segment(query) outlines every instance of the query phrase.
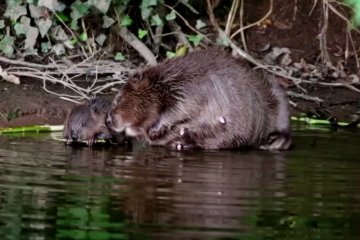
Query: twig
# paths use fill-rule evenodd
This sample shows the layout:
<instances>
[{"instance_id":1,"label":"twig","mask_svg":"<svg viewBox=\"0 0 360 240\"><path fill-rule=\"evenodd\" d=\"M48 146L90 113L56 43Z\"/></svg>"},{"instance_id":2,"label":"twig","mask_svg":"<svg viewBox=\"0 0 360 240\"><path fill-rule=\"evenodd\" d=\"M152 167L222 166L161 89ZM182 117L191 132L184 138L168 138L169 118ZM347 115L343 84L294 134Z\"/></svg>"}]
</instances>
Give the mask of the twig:
<instances>
[{"instance_id":1,"label":"twig","mask_svg":"<svg viewBox=\"0 0 360 240\"><path fill-rule=\"evenodd\" d=\"M178 25L176 21L172 20L170 21L168 21L168 25L171 30L173 33L179 44L183 45L188 46L191 51L193 49L191 45L185 35L182 31L180 26Z\"/></svg>"},{"instance_id":2,"label":"twig","mask_svg":"<svg viewBox=\"0 0 360 240\"><path fill-rule=\"evenodd\" d=\"M244 18L243 20L244 5L244 1L246 0L241 0L240 10L238 11L240 11L239 15L240 21L240 28L243 28L244 24L243 22ZM245 51L248 51L245 37L245 32L243 31L241 31L241 38L243 45Z\"/></svg>"},{"instance_id":3,"label":"twig","mask_svg":"<svg viewBox=\"0 0 360 240\"><path fill-rule=\"evenodd\" d=\"M262 22L269 17L272 12L273 8L273 0L270 0L270 6L268 11L265 15L264 17L259 20L244 27L242 27L239 29L234 33L230 36L230 39L232 39L241 32L247 29L260 24Z\"/></svg>"},{"instance_id":4,"label":"twig","mask_svg":"<svg viewBox=\"0 0 360 240\"><path fill-rule=\"evenodd\" d=\"M293 97L297 98L301 98L308 101L321 102L323 102L323 99L321 99L318 97L311 96L303 94L298 93L291 91L287 91L287 95Z\"/></svg>"},{"instance_id":5,"label":"twig","mask_svg":"<svg viewBox=\"0 0 360 240\"><path fill-rule=\"evenodd\" d=\"M323 63L327 63L330 62L330 58L328 54L327 47L327 34L329 11L328 11L329 9L328 4L324 3L326 2L324 0L322 5L323 17L323 25L320 32L318 37L319 39L320 48L321 54L321 59Z\"/></svg>"},{"instance_id":6,"label":"twig","mask_svg":"<svg viewBox=\"0 0 360 240\"><path fill-rule=\"evenodd\" d=\"M228 17L227 22L225 28L225 33L226 35L230 35L231 29L233 25L234 20L236 16L237 10L239 6L239 0L233 0L231 8L228 14Z\"/></svg>"},{"instance_id":7,"label":"twig","mask_svg":"<svg viewBox=\"0 0 360 240\"><path fill-rule=\"evenodd\" d=\"M201 36L208 41L210 41L211 43L211 41L208 37L197 30L192 26L189 23L181 14L172 7L166 4L164 4L164 6L175 12L176 15L184 22L186 26L197 34Z\"/></svg>"},{"instance_id":8,"label":"twig","mask_svg":"<svg viewBox=\"0 0 360 240\"><path fill-rule=\"evenodd\" d=\"M157 61L154 55L146 45L141 41L130 31L125 27L120 25L120 15L119 11L115 8L115 13L117 17L118 21L118 25L119 31L117 31L119 36L132 47L139 53L139 55L143 57L148 63L148 64L153 66L157 64Z\"/></svg>"}]
</instances>

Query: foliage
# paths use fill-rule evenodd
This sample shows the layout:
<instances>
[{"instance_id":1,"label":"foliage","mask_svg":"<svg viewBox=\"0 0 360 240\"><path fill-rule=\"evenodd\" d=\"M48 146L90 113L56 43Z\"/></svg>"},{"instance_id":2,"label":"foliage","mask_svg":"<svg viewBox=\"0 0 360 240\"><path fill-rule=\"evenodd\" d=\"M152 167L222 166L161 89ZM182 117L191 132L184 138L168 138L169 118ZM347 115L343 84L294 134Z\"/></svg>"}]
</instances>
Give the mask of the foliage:
<instances>
[{"instance_id":1,"label":"foliage","mask_svg":"<svg viewBox=\"0 0 360 240\"><path fill-rule=\"evenodd\" d=\"M6 9L2 19L0 16L0 54L11 58L29 55L53 54L57 55L70 54L77 52L82 53L84 49L89 52L93 52L94 48L102 47L109 43L109 35L112 33L108 29L116 26L128 28L141 41L147 45L150 49L154 48L155 37L154 36L154 30L158 27L164 26L167 22L176 20L178 12L173 7L169 7L164 0L142 0L138 1L122 0L81 0L71 1L45 0L32 1L28 0L6 0ZM193 14L197 11L189 4L187 0L183 0L174 6L176 9L180 7L190 9L189 13ZM192 33L187 39L195 45L198 45L203 39L201 35ZM196 29L200 29L206 25L200 18L196 24ZM121 55L117 54L116 60L121 60L125 58Z\"/></svg>"},{"instance_id":2,"label":"foliage","mask_svg":"<svg viewBox=\"0 0 360 240\"><path fill-rule=\"evenodd\" d=\"M360 24L360 0L345 0L345 2L352 6L354 11L353 22L353 23L355 26L359 26Z\"/></svg>"}]
</instances>

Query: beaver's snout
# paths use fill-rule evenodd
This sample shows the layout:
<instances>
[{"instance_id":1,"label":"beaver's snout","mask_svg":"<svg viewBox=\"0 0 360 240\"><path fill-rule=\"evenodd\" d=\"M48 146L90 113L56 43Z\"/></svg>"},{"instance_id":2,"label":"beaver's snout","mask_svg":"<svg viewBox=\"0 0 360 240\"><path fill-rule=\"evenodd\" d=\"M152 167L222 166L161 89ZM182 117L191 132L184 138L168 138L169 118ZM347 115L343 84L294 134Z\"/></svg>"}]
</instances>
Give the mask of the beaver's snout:
<instances>
[{"instance_id":1,"label":"beaver's snout","mask_svg":"<svg viewBox=\"0 0 360 240\"><path fill-rule=\"evenodd\" d=\"M71 130L71 140L75 142L79 140L79 138L78 134L76 134L74 130Z\"/></svg>"}]
</instances>

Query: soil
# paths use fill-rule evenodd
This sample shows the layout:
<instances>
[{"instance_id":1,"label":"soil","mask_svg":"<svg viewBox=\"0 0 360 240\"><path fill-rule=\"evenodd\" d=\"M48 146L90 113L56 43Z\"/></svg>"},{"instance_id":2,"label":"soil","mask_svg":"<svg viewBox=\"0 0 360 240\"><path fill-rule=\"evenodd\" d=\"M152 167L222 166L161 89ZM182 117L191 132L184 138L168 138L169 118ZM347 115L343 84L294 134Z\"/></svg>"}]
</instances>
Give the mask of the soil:
<instances>
[{"instance_id":1,"label":"soil","mask_svg":"<svg viewBox=\"0 0 360 240\"><path fill-rule=\"evenodd\" d=\"M291 49L291 56L294 61L299 61L302 57L307 62L314 64L318 63L320 54L318 36L321 31L322 22L320 2L310 16L309 14L314 2L313 0L291 1L280 0L274 2L274 7L267 23L247 30L246 35L248 50L260 59L264 53L260 50L269 45L273 47L285 47ZM22 126L38 124L62 124L68 111L74 104L44 91L40 81L22 79L22 84L16 85L0 80L0 127ZM341 120L349 121L353 115L360 115L360 94L348 89L340 88L314 86L304 86L310 95L319 97L326 100L321 104L295 98L290 100L297 103L297 107L292 109L293 114L304 112L316 113L325 117L334 116ZM346 44L346 24L342 19L330 12L329 17L329 26L327 32L328 50L331 61L335 66L339 60L344 59ZM265 15L269 7L269 1L257 0L255 1L245 1L245 25L256 21ZM347 71L358 74L354 57L351 53L345 65ZM360 34L353 34L353 39L356 45L356 49L360 49ZM51 87L56 90L66 91L61 85L55 85ZM345 16L349 16L347 12L342 12Z\"/></svg>"}]
</instances>

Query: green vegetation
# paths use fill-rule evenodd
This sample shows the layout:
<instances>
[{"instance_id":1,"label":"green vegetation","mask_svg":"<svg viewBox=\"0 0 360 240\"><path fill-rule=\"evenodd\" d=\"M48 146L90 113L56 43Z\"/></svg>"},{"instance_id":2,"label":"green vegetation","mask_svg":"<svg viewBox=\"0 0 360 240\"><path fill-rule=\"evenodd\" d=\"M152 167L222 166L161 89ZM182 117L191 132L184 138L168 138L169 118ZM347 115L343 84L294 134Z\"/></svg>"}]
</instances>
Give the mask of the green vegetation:
<instances>
[{"instance_id":1,"label":"green vegetation","mask_svg":"<svg viewBox=\"0 0 360 240\"><path fill-rule=\"evenodd\" d=\"M175 21L179 13L175 8L185 9L195 16L199 13L185 0L180 1L175 7L166 4L164 0L144 0L140 1L118 0L104 0L70 1L42 0L35 1L15 0L6 0L4 16L0 21L0 53L10 58L15 58L19 53L23 56L45 54L51 53L59 56L83 51L90 53L106 44L110 45L111 28L127 30L127 36L135 33L132 40L126 40L130 43L135 40L138 44L146 46L158 54L161 43L161 35L176 34L169 32L179 27ZM203 39L202 35L191 33L187 38L183 39L184 43L198 45ZM195 29L203 28L207 25L199 18ZM122 53L115 53L115 60L124 60ZM163 31L165 24L171 24L168 34ZM170 45L165 48L168 52L176 51Z\"/></svg>"}]
</instances>

